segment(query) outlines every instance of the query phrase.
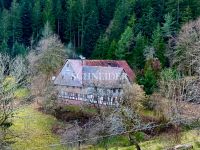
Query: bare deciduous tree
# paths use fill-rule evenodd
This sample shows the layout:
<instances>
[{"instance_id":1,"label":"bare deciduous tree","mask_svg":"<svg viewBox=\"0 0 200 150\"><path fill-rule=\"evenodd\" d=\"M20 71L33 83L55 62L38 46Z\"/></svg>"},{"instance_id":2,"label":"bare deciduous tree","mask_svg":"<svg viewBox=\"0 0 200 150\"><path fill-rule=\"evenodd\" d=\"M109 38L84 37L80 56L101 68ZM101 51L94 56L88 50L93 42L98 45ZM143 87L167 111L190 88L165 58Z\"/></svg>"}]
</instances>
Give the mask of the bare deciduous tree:
<instances>
[{"instance_id":1,"label":"bare deciduous tree","mask_svg":"<svg viewBox=\"0 0 200 150\"><path fill-rule=\"evenodd\" d=\"M26 79L28 72L27 68L25 64L25 61L20 57L14 58L16 59L11 59L9 56L0 54L0 146L4 140L6 131L12 124L12 119L14 114L14 109L18 107L19 105L20 104L15 101L15 93L17 89L26 84Z\"/></svg>"},{"instance_id":2,"label":"bare deciduous tree","mask_svg":"<svg viewBox=\"0 0 200 150\"><path fill-rule=\"evenodd\" d=\"M176 40L176 44L174 52L173 62L172 63L177 66L179 70L187 75L190 75L199 74L200 64L200 18L196 20L188 23L187 23L182 27Z\"/></svg>"}]
</instances>

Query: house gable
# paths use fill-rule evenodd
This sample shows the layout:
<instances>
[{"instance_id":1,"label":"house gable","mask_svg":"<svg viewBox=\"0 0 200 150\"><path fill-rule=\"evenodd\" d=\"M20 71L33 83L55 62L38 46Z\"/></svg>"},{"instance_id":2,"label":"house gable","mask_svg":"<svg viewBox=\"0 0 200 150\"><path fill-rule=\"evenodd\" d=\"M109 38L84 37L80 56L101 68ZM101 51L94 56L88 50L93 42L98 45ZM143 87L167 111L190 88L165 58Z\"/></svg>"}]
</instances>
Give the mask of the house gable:
<instances>
[{"instance_id":1,"label":"house gable","mask_svg":"<svg viewBox=\"0 0 200 150\"><path fill-rule=\"evenodd\" d=\"M76 70L72 67L74 67L72 63L70 63L72 62L68 60L57 77L56 78L54 82L55 85L69 86L80 87L82 86L82 81L80 79L78 74L75 73L78 73L74 71Z\"/></svg>"}]
</instances>

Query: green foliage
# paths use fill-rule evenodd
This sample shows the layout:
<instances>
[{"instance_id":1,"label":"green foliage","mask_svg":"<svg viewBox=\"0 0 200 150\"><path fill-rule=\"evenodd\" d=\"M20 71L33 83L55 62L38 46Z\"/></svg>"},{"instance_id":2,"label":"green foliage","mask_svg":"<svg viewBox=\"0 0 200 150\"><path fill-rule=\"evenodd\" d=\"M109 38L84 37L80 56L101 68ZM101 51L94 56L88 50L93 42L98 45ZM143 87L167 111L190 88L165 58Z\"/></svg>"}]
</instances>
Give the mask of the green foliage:
<instances>
[{"instance_id":1,"label":"green foliage","mask_svg":"<svg viewBox=\"0 0 200 150\"><path fill-rule=\"evenodd\" d=\"M101 32L105 32L104 31L107 27L109 24L111 19L112 19L114 11L116 6L116 2L118 1L115 0L98 0L98 4L97 5L99 12L99 23Z\"/></svg>"},{"instance_id":2,"label":"green foliage","mask_svg":"<svg viewBox=\"0 0 200 150\"><path fill-rule=\"evenodd\" d=\"M152 68L148 68L145 73L144 78L143 80L142 78L141 84L144 85L144 89L147 95L149 95L153 93L157 85L157 80L153 71Z\"/></svg>"},{"instance_id":3,"label":"green foliage","mask_svg":"<svg viewBox=\"0 0 200 150\"><path fill-rule=\"evenodd\" d=\"M146 11L145 11L143 15L139 20L138 25L137 23L136 29L137 33L141 32L148 37L151 37L152 33L153 32L156 25L156 21L154 15L153 8L149 7L148 7Z\"/></svg>"},{"instance_id":4,"label":"green foliage","mask_svg":"<svg viewBox=\"0 0 200 150\"><path fill-rule=\"evenodd\" d=\"M22 2L21 18L22 24L22 43L27 46L30 46L30 42L32 34L32 21L31 16L32 18L31 14L32 15L31 13L32 9L31 3L25 0L23 1Z\"/></svg>"},{"instance_id":5,"label":"green foliage","mask_svg":"<svg viewBox=\"0 0 200 150\"><path fill-rule=\"evenodd\" d=\"M192 14L193 16L192 11L190 7L191 6L187 6L185 10L183 11L182 15L181 19L182 17L181 21L182 19L182 23L189 22L191 19L192 21Z\"/></svg>"},{"instance_id":6,"label":"green foliage","mask_svg":"<svg viewBox=\"0 0 200 150\"><path fill-rule=\"evenodd\" d=\"M32 11L32 19L31 17L32 21L33 36L33 37L38 40L41 28L42 20L41 13L41 9L40 2L41 1L37 0L34 4Z\"/></svg>"},{"instance_id":7,"label":"green foliage","mask_svg":"<svg viewBox=\"0 0 200 150\"><path fill-rule=\"evenodd\" d=\"M9 38L10 33L8 31L9 27L8 29L9 25L9 13L5 8L0 15L1 24L0 27L0 52L3 52L4 53L8 51L8 47L7 43Z\"/></svg>"},{"instance_id":8,"label":"green foliage","mask_svg":"<svg viewBox=\"0 0 200 150\"><path fill-rule=\"evenodd\" d=\"M154 60L148 60L145 65L144 74L139 76L138 77L138 82L139 84L144 86L144 91L145 91L147 95L149 95L153 94L153 93L156 89L158 85L157 86L158 82L158 71L154 69L152 65L153 61Z\"/></svg>"},{"instance_id":9,"label":"green foliage","mask_svg":"<svg viewBox=\"0 0 200 150\"><path fill-rule=\"evenodd\" d=\"M160 75L162 78L162 80L167 82L171 80L175 80L180 79L180 73L175 69L167 68L169 69L163 69L160 74Z\"/></svg>"},{"instance_id":10,"label":"green foliage","mask_svg":"<svg viewBox=\"0 0 200 150\"><path fill-rule=\"evenodd\" d=\"M16 90L14 94L17 100L21 100L29 97L30 93L30 91L26 88L20 88Z\"/></svg>"},{"instance_id":11,"label":"green foliage","mask_svg":"<svg viewBox=\"0 0 200 150\"><path fill-rule=\"evenodd\" d=\"M123 32L125 28L128 21L129 21L131 14L132 16L134 5L135 7L135 0L119 0L116 6L117 6L115 11L113 20L112 25L108 32L110 33L110 39L113 40L117 40L121 37L120 36Z\"/></svg>"},{"instance_id":12,"label":"green foliage","mask_svg":"<svg viewBox=\"0 0 200 150\"><path fill-rule=\"evenodd\" d=\"M54 3L54 7L52 8L54 8L55 20L56 28L56 32L58 35L62 35L62 33L61 32L64 25L64 16L62 14L63 12L61 0L54 0L53 3Z\"/></svg>"},{"instance_id":13,"label":"green foliage","mask_svg":"<svg viewBox=\"0 0 200 150\"><path fill-rule=\"evenodd\" d=\"M10 15L9 19L10 19L9 29L10 33L9 38L9 47L11 47L12 48L15 42L22 42L22 33L23 35L22 27L21 12L21 6L15 1L17 0L14 0L12 3L10 10ZM12 53L14 53L13 51Z\"/></svg>"},{"instance_id":14,"label":"green foliage","mask_svg":"<svg viewBox=\"0 0 200 150\"><path fill-rule=\"evenodd\" d=\"M144 135L146 135L142 132L138 132L134 133L134 135L136 139L136 140L140 142L144 140Z\"/></svg>"},{"instance_id":15,"label":"green foliage","mask_svg":"<svg viewBox=\"0 0 200 150\"><path fill-rule=\"evenodd\" d=\"M46 22L50 22L49 23L53 30L55 29L55 16L53 14L53 4L52 0L46 0L45 5L45 7L42 14L43 16L43 23L45 24Z\"/></svg>"},{"instance_id":16,"label":"green foliage","mask_svg":"<svg viewBox=\"0 0 200 150\"><path fill-rule=\"evenodd\" d=\"M172 16L168 13L169 14L166 14L164 18L165 22L163 23L162 30L164 37L171 37L171 36L173 33L175 29L174 28L175 21L174 23Z\"/></svg>"},{"instance_id":17,"label":"green foliage","mask_svg":"<svg viewBox=\"0 0 200 150\"><path fill-rule=\"evenodd\" d=\"M132 57L132 63L131 61L132 66L136 69L140 69L144 68L145 63L144 52L145 47L147 42L144 36L140 33L136 36L135 43L135 47L133 48Z\"/></svg>"},{"instance_id":18,"label":"green foliage","mask_svg":"<svg viewBox=\"0 0 200 150\"><path fill-rule=\"evenodd\" d=\"M129 140L126 136L112 136L114 137L107 138L99 141L98 146L102 148L106 147L104 146L107 145L107 147L119 147L121 146L126 147L130 145Z\"/></svg>"},{"instance_id":19,"label":"green foliage","mask_svg":"<svg viewBox=\"0 0 200 150\"><path fill-rule=\"evenodd\" d=\"M115 52L117 48L117 43L114 39L111 43L107 53L107 58L112 60L115 59Z\"/></svg>"},{"instance_id":20,"label":"green foliage","mask_svg":"<svg viewBox=\"0 0 200 150\"><path fill-rule=\"evenodd\" d=\"M100 33L99 30L98 18L99 16L97 7L95 1L88 1L88 7L85 8L91 11L86 15L88 15L87 19L85 23L85 31L83 32L88 33L84 35L84 42L83 40L84 47L83 45L84 50L83 52L86 56L90 56L91 55L93 50L95 46L95 42L96 42L98 38Z\"/></svg>"},{"instance_id":21,"label":"green foliage","mask_svg":"<svg viewBox=\"0 0 200 150\"><path fill-rule=\"evenodd\" d=\"M158 24L156 29L154 31L152 37L152 45L155 49L156 56L160 61L163 66L166 64L166 59L165 55L166 51L165 53L166 48L162 34L161 28L159 24Z\"/></svg>"},{"instance_id":22,"label":"green foliage","mask_svg":"<svg viewBox=\"0 0 200 150\"><path fill-rule=\"evenodd\" d=\"M121 36L121 39L119 40L117 48L115 52L115 55L117 59L125 59L126 54L128 51L130 47L131 43L133 39L133 33L132 28L128 26L124 32Z\"/></svg>"},{"instance_id":23,"label":"green foliage","mask_svg":"<svg viewBox=\"0 0 200 150\"><path fill-rule=\"evenodd\" d=\"M134 35L141 33L142 36L146 37L148 41L152 41L152 36L157 30L156 25L160 23L164 41L160 37L160 41L154 44L156 51L156 55L164 66L166 61L163 55L165 50L165 46L170 36L176 34L176 32L182 24L196 18L200 15L200 0L117 0L56 0L0 0L0 12L1 16L0 37L0 51L12 54L14 42L17 42L26 46L35 46L42 36L41 32L48 21L53 31L59 35L61 40L66 44L71 44L75 50L90 58L113 58L116 51L111 48L115 45L104 46L108 44L102 43L103 40L101 36L106 37L106 43L111 44L113 40L118 44L129 25L133 30ZM122 59L126 59L135 68L134 60L131 59L135 54L134 50L135 46L133 42L128 49L128 54ZM97 49L100 47L104 49L104 53L100 56ZM142 55L141 55L142 66L144 66L142 59ZM126 47L125 50L118 50L121 51L127 51ZM149 46L146 42L145 46Z\"/></svg>"},{"instance_id":24,"label":"green foliage","mask_svg":"<svg viewBox=\"0 0 200 150\"><path fill-rule=\"evenodd\" d=\"M17 54L20 54L25 56L27 53L28 52L26 47L24 45L17 42L15 42L12 49L11 54L13 56L17 56Z\"/></svg>"},{"instance_id":25,"label":"green foliage","mask_svg":"<svg viewBox=\"0 0 200 150\"><path fill-rule=\"evenodd\" d=\"M107 53L107 51L109 48L109 42L107 37L101 36L100 37L97 42L96 45L95 50L93 52L92 57L96 59L101 59L105 57Z\"/></svg>"}]
</instances>

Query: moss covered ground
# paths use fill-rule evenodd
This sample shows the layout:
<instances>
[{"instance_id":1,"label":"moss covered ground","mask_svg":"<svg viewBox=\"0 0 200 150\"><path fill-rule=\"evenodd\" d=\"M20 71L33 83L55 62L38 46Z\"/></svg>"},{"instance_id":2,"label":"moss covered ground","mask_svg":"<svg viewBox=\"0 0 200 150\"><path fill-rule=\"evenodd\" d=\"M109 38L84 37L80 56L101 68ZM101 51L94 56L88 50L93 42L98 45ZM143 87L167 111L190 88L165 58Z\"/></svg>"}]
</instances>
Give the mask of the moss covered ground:
<instances>
[{"instance_id":1,"label":"moss covered ground","mask_svg":"<svg viewBox=\"0 0 200 150\"><path fill-rule=\"evenodd\" d=\"M60 138L52 133L52 129L53 125L57 122L56 118L53 117L49 115L47 115L35 109L30 105L19 109L16 113L15 115L14 122L13 126L11 127L11 131L16 137L11 141L13 141L12 148L15 150L23 150L40 149L49 150L47 149L52 149L52 147L47 147L50 145L55 144L60 142ZM60 146L57 146L53 148L57 150L64 149Z\"/></svg>"}]
</instances>

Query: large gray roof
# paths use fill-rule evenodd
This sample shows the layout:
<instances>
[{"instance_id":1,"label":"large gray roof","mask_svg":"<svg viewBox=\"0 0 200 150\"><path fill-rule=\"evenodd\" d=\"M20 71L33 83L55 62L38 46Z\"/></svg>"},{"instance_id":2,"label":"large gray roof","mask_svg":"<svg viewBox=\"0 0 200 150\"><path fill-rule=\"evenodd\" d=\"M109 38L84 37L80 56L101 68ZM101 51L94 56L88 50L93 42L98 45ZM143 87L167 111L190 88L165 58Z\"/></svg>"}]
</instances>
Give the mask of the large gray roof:
<instances>
[{"instance_id":1,"label":"large gray roof","mask_svg":"<svg viewBox=\"0 0 200 150\"><path fill-rule=\"evenodd\" d=\"M56 78L54 82L55 85L70 86L80 87L85 86L91 86L110 87L119 87L120 85L120 77L121 77L123 73L125 73L123 68L119 66L117 67L118 66L111 67L113 66L90 66L83 62L85 60L70 60L69 58L59 74Z\"/></svg>"}]
</instances>

